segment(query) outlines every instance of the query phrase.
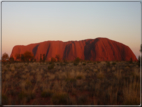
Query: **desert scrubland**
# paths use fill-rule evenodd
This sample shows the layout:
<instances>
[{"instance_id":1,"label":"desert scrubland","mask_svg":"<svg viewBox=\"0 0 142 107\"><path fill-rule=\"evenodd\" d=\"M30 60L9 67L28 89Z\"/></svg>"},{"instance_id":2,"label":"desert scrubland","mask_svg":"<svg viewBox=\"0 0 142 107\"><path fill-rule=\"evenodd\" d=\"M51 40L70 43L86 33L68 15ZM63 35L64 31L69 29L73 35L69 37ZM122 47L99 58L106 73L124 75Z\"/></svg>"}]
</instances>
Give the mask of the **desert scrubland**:
<instances>
[{"instance_id":1,"label":"desert scrubland","mask_svg":"<svg viewBox=\"0 0 142 107\"><path fill-rule=\"evenodd\" d=\"M84 61L79 62L26 62L6 63L2 63L2 103L4 105L62 105L140 105L140 68L136 62L122 61L109 61L111 62L104 61L98 62Z\"/></svg>"}]
</instances>

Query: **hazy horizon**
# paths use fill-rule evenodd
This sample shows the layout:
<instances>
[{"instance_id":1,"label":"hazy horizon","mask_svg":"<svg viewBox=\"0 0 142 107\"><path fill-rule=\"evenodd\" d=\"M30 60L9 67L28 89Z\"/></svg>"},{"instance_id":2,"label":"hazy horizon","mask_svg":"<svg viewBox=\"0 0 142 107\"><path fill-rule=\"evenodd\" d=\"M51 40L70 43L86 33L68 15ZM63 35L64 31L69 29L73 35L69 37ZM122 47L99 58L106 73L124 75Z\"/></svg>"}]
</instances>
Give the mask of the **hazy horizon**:
<instances>
[{"instance_id":1,"label":"hazy horizon","mask_svg":"<svg viewBox=\"0 0 142 107\"><path fill-rule=\"evenodd\" d=\"M68 41L72 41L76 40L77 41L87 39L94 39L99 37L106 38L122 43L125 45L129 46L137 58L140 54L141 32L141 6L139 2L2 2L2 54L6 52L10 56L12 49L15 45L26 45L34 43L37 43L45 41L51 41L49 40L55 41L59 40L64 42Z\"/></svg>"}]
</instances>

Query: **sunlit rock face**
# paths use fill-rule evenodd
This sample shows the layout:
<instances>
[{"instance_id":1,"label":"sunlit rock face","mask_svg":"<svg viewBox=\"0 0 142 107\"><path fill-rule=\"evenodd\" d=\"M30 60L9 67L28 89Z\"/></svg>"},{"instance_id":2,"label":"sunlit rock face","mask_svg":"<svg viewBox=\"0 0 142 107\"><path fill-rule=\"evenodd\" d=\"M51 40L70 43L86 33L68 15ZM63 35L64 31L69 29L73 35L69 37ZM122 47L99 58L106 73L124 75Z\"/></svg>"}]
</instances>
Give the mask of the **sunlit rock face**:
<instances>
[{"instance_id":1,"label":"sunlit rock face","mask_svg":"<svg viewBox=\"0 0 142 107\"><path fill-rule=\"evenodd\" d=\"M82 59L82 60L101 61L130 61L131 57L133 61L137 61L137 58L129 47L121 43L105 38L97 38L95 39L89 39L78 41L70 41L66 42L58 41L47 41L39 43L31 44L30 44L26 46L22 45L18 45L14 46L12 51L11 56L13 56L15 60L16 59L15 55L18 54L22 54L27 51L29 51L33 53L37 62L38 61L40 60L40 54L45 54L46 56L46 60L50 61L52 57L56 58L56 55L59 55L62 61L64 59L69 61L76 60L74 59L78 57Z\"/></svg>"}]
</instances>

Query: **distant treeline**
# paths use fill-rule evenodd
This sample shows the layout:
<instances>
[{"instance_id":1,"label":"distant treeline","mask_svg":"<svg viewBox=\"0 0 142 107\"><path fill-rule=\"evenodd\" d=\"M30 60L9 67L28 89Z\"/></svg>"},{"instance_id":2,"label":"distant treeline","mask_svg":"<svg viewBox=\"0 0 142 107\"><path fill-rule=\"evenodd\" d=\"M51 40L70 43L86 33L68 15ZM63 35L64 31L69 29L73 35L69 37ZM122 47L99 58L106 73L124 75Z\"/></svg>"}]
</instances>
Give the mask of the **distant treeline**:
<instances>
[{"instance_id":1,"label":"distant treeline","mask_svg":"<svg viewBox=\"0 0 142 107\"><path fill-rule=\"evenodd\" d=\"M5 62L3 63L8 62L37 62L36 58L35 58L34 54L28 51L27 51L23 54L16 54L14 59L13 56L9 57L7 53L4 53L2 56L2 62ZM51 58L50 62L54 62L58 61L59 62L60 61L67 62L65 59L61 60L61 57L59 55L55 55L57 56ZM43 62L48 61L46 59L46 55L44 54L40 54L40 60L38 61ZM74 61L76 63L81 62L79 61L83 61L81 59L77 57ZM138 65L140 65L140 61L142 58L142 57L139 56L138 59ZM133 62L131 57L130 62Z\"/></svg>"},{"instance_id":2,"label":"distant treeline","mask_svg":"<svg viewBox=\"0 0 142 107\"><path fill-rule=\"evenodd\" d=\"M23 54L17 54L16 53L15 58L13 56L9 57L7 53L4 53L2 56L2 62L36 62L37 61L33 53L32 53L28 51L27 51ZM52 57L50 61L53 62L59 61L57 62L61 61L61 57L58 55L54 56L56 57ZM48 61L46 59L46 55L44 54L40 54L40 60L38 61L43 62ZM76 58L75 60L82 60L80 58ZM67 60L63 59L64 62Z\"/></svg>"}]
</instances>

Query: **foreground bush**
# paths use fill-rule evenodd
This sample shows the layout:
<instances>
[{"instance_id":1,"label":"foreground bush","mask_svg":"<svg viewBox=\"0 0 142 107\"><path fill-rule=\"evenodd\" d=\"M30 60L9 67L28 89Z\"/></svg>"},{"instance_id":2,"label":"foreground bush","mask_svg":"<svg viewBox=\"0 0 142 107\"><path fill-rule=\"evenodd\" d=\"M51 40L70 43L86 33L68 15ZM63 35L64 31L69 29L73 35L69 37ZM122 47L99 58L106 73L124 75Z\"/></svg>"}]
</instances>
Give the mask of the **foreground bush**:
<instances>
[{"instance_id":1,"label":"foreground bush","mask_svg":"<svg viewBox=\"0 0 142 107\"><path fill-rule=\"evenodd\" d=\"M60 104L65 105L68 103L68 95L65 93L56 93L52 96L52 100L53 104L60 105Z\"/></svg>"},{"instance_id":2,"label":"foreground bush","mask_svg":"<svg viewBox=\"0 0 142 107\"><path fill-rule=\"evenodd\" d=\"M48 66L48 70L50 70L54 68L55 64L53 62L52 64Z\"/></svg>"}]
</instances>

